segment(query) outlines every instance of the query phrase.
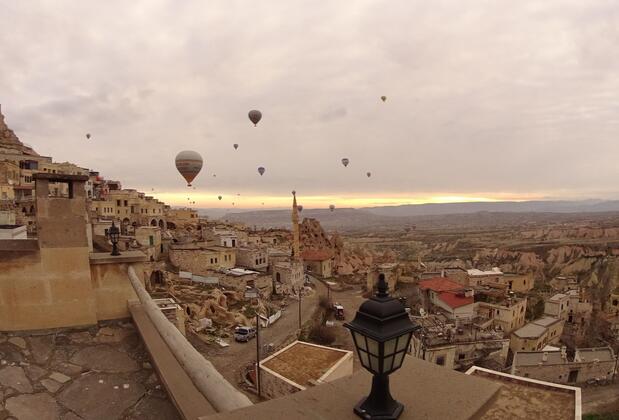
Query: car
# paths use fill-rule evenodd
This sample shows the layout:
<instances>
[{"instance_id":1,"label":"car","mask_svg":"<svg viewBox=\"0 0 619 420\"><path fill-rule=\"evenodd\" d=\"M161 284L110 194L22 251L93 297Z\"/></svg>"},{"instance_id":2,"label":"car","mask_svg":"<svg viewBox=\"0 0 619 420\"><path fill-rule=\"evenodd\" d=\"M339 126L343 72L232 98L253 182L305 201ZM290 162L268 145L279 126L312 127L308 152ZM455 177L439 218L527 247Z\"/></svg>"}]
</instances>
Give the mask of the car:
<instances>
[{"instance_id":1,"label":"car","mask_svg":"<svg viewBox=\"0 0 619 420\"><path fill-rule=\"evenodd\" d=\"M254 327L246 326L240 326L235 328L234 335L235 341L240 342L247 342L249 341L256 336L256 330Z\"/></svg>"}]
</instances>

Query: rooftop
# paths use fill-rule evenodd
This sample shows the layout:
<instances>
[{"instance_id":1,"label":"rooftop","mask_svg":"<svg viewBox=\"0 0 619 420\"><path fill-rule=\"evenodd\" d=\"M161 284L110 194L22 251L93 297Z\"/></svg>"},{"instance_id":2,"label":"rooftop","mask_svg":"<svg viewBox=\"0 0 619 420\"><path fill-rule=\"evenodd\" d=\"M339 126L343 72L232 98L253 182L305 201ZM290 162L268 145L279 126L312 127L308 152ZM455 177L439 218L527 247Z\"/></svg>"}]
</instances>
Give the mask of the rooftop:
<instances>
[{"instance_id":1,"label":"rooftop","mask_svg":"<svg viewBox=\"0 0 619 420\"><path fill-rule=\"evenodd\" d=\"M326 373L340 362L348 358L352 358L352 352L298 341L295 342L262 361L261 366L303 387L312 385L319 381Z\"/></svg>"},{"instance_id":2,"label":"rooftop","mask_svg":"<svg viewBox=\"0 0 619 420\"><path fill-rule=\"evenodd\" d=\"M550 299L549 297L549 301L553 302L558 301L560 301L568 297L567 295L562 293L560 293L553 295Z\"/></svg>"},{"instance_id":3,"label":"rooftop","mask_svg":"<svg viewBox=\"0 0 619 420\"><path fill-rule=\"evenodd\" d=\"M468 297L458 293L448 292L443 292L439 294L439 299L449 306L453 309L474 303L474 299L473 296L468 296Z\"/></svg>"},{"instance_id":4,"label":"rooftop","mask_svg":"<svg viewBox=\"0 0 619 420\"><path fill-rule=\"evenodd\" d=\"M525 419L563 420L581 419L581 392L580 388L573 387L535 380L502 373L474 366L465 374L486 379L502 386L496 397L482 416L484 420Z\"/></svg>"},{"instance_id":5,"label":"rooftop","mask_svg":"<svg viewBox=\"0 0 619 420\"><path fill-rule=\"evenodd\" d=\"M481 276L498 275L502 275L503 273L496 267L491 270L487 270L471 269L467 270L468 275L473 276Z\"/></svg>"},{"instance_id":6,"label":"rooftop","mask_svg":"<svg viewBox=\"0 0 619 420\"><path fill-rule=\"evenodd\" d=\"M611 347L599 347L595 348L586 348L576 349L574 361L578 362L590 362L596 360L603 362L604 361L611 361L615 360L615 356L613 351Z\"/></svg>"},{"instance_id":7,"label":"rooftop","mask_svg":"<svg viewBox=\"0 0 619 420\"><path fill-rule=\"evenodd\" d=\"M537 319L531 322L539 326L548 327L562 321L560 319L548 316L544 316L544 317Z\"/></svg>"},{"instance_id":8,"label":"rooftop","mask_svg":"<svg viewBox=\"0 0 619 420\"><path fill-rule=\"evenodd\" d=\"M513 364L516 366L536 366L541 363L549 365L556 365L563 364L567 362L567 360L562 358L561 351L535 351L531 352L517 352L514 358ZM545 355L546 359L544 362L544 356Z\"/></svg>"},{"instance_id":9,"label":"rooftop","mask_svg":"<svg viewBox=\"0 0 619 420\"><path fill-rule=\"evenodd\" d=\"M462 285L448 278L444 277L435 277L430 279L419 281L419 289L429 289L437 292L454 291L463 289Z\"/></svg>"},{"instance_id":10,"label":"rooftop","mask_svg":"<svg viewBox=\"0 0 619 420\"><path fill-rule=\"evenodd\" d=\"M302 251L301 255L303 260L310 261L324 261L333 258L333 252L329 249L323 249L317 250L307 249Z\"/></svg>"},{"instance_id":11,"label":"rooftop","mask_svg":"<svg viewBox=\"0 0 619 420\"><path fill-rule=\"evenodd\" d=\"M537 338L542 336L546 332L547 328L530 322L512 333L521 338Z\"/></svg>"}]
</instances>

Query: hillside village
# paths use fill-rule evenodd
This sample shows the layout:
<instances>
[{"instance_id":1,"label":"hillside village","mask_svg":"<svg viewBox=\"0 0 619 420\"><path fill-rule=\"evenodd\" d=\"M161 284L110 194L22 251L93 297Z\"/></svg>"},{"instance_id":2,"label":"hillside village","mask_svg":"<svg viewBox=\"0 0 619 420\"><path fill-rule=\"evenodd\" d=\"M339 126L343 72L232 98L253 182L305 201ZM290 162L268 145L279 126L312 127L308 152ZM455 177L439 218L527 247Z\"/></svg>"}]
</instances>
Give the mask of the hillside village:
<instances>
[{"instance_id":1,"label":"hillside village","mask_svg":"<svg viewBox=\"0 0 619 420\"><path fill-rule=\"evenodd\" d=\"M36 205L38 199L75 198L74 185L83 185L87 246L90 254L109 254L116 244L121 255L141 255L143 285L168 318L202 354L208 355L231 383L238 384L246 392L255 394L255 367L242 344L234 342L236 327L264 328L272 339L262 349L265 357L287 348L297 339L349 352L351 374L353 344L341 324L352 318L361 298L371 296L379 275L384 275L392 294L404 303L412 321L421 327L413 336L408 354L451 370L467 371L473 365L528 378L568 385L604 385L616 382L619 341L619 285L616 260L619 250L594 244L578 246L569 244L550 249L543 259L535 252L505 247L462 252L464 239L431 241L432 232L403 226L397 239L417 244L418 252L410 253L399 246L380 245L376 237L325 231L317 218L303 217L295 191L291 196L289 228L258 228L239 222L209 219L190 207L173 207L144 192L122 187L121 181L110 180L98 172L68 162L58 163L23 144L8 126L0 112L0 240L29 240L45 234L43 219L50 216ZM559 231L551 228L518 232L522 241L542 242L556 237L580 240L617 238L619 228L597 229L573 227ZM38 197L37 182L44 182L49 191L47 196ZM266 398L288 394L274 384ZM120 229L117 244L112 243L111 231Z\"/></svg>"}]
</instances>

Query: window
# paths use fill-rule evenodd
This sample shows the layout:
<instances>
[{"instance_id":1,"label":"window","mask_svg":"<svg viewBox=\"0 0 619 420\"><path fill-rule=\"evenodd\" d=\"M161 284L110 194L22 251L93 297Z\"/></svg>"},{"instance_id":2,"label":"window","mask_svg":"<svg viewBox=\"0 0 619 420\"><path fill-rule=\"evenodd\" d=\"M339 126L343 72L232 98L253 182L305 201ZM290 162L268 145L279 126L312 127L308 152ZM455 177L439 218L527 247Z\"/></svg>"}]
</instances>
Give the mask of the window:
<instances>
[{"instance_id":1,"label":"window","mask_svg":"<svg viewBox=\"0 0 619 420\"><path fill-rule=\"evenodd\" d=\"M154 244L154 236L150 235L149 238L149 242L150 246L153 246Z\"/></svg>"},{"instance_id":2,"label":"window","mask_svg":"<svg viewBox=\"0 0 619 420\"><path fill-rule=\"evenodd\" d=\"M436 360L436 364L442 366L446 365L445 364L445 356L438 356Z\"/></svg>"},{"instance_id":3,"label":"window","mask_svg":"<svg viewBox=\"0 0 619 420\"><path fill-rule=\"evenodd\" d=\"M127 207L128 205L128 201L126 200L124 200L124 206Z\"/></svg>"},{"instance_id":4,"label":"window","mask_svg":"<svg viewBox=\"0 0 619 420\"><path fill-rule=\"evenodd\" d=\"M465 358L465 354L464 353L460 353L458 356L458 360L463 360Z\"/></svg>"}]
</instances>

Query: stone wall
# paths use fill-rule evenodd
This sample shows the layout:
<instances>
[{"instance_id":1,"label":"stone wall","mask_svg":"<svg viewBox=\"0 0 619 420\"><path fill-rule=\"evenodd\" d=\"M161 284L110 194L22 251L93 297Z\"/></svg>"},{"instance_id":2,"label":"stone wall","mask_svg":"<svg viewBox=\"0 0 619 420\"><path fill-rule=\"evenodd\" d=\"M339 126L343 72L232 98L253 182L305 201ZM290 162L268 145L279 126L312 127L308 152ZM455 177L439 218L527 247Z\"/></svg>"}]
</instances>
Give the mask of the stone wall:
<instances>
[{"instance_id":1,"label":"stone wall","mask_svg":"<svg viewBox=\"0 0 619 420\"><path fill-rule=\"evenodd\" d=\"M513 374L529 378L551 382L564 384L575 383L583 383L593 379L612 379L612 373L615 366L615 361L591 362L582 363L572 362L567 362L564 364L554 364L530 366L519 366L511 372ZM575 382L569 382L569 375L571 371L578 371Z\"/></svg>"},{"instance_id":2,"label":"stone wall","mask_svg":"<svg viewBox=\"0 0 619 420\"><path fill-rule=\"evenodd\" d=\"M223 249L219 250L214 248L203 248L197 247L180 249L173 246L169 248L169 258L171 263L180 270L187 271L200 275L208 275L209 271L216 270L223 268L234 268L236 264L236 250L232 248Z\"/></svg>"},{"instance_id":3,"label":"stone wall","mask_svg":"<svg viewBox=\"0 0 619 420\"><path fill-rule=\"evenodd\" d=\"M279 375L261 367L261 373L260 378L262 394L267 396L272 399L292 394L303 390L304 388L293 384Z\"/></svg>"}]
</instances>

